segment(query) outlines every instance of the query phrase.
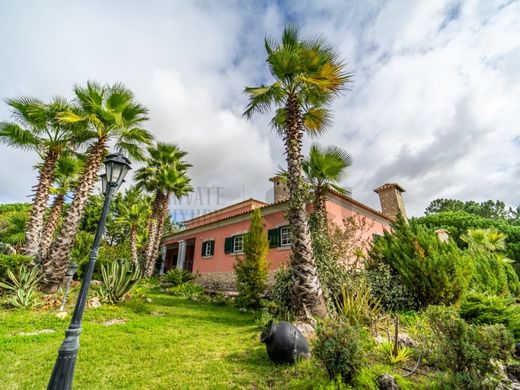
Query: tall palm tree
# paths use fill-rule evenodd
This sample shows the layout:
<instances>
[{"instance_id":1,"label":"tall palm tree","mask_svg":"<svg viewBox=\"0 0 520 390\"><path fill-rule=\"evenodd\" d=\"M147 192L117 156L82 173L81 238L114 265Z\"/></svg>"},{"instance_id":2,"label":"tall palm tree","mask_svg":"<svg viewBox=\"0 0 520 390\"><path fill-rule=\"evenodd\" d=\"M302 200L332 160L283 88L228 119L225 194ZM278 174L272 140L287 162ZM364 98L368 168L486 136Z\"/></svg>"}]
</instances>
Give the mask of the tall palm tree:
<instances>
[{"instance_id":1,"label":"tall palm tree","mask_svg":"<svg viewBox=\"0 0 520 390\"><path fill-rule=\"evenodd\" d=\"M308 181L312 187L313 195L313 207L320 224L323 229L326 225L326 214L325 195L327 190L332 190L340 193L345 194L346 190L338 185L347 177L347 168L352 165L352 159L348 152L341 148L334 146L330 146L324 149L320 147L317 143L311 145L308 158L303 160L302 167Z\"/></svg>"},{"instance_id":2,"label":"tall palm tree","mask_svg":"<svg viewBox=\"0 0 520 390\"><path fill-rule=\"evenodd\" d=\"M129 229L130 235L130 242L131 256L132 260L135 265L139 265L138 246L138 240L139 228L148 221L148 218L150 214L150 202L148 197L144 196L138 187L130 187L121 199L121 204L119 208L120 212L116 222L125 226Z\"/></svg>"},{"instance_id":3,"label":"tall palm tree","mask_svg":"<svg viewBox=\"0 0 520 390\"><path fill-rule=\"evenodd\" d=\"M326 308L313 257L305 205L305 188L302 178L302 143L305 132L312 136L322 133L330 123L330 114L327 108L332 100L352 77L345 72L343 63L339 61L333 49L321 38L314 40L303 40L296 27L290 26L285 28L279 43L266 39L267 62L270 72L275 80L273 84L256 87L246 87L244 92L249 96L249 102L244 113L245 118L251 118L254 113L265 113L274 105L277 109L271 123L283 139L285 148L290 196L288 214L292 235L292 246L291 267L293 287L292 295L297 315L304 316L308 313L319 316L326 315Z\"/></svg>"},{"instance_id":4,"label":"tall palm tree","mask_svg":"<svg viewBox=\"0 0 520 390\"><path fill-rule=\"evenodd\" d=\"M169 212L169 202L171 195L179 198L187 194L193 190L190 184L191 179L187 176L186 171L191 165L182 159L188 154L181 150L175 145L164 143L159 143L154 147L148 148L149 155L146 166L138 170L135 177L137 182L138 187L145 188L147 191L155 193L151 217L148 228L148 239L144 254L144 272L147 277L152 275L159 252L160 242L163 234L165 222Z\"/></svg>"},{"instance_id":5,"label":"tall palm tree","mask_svg":"<svg viewBox=\"0 0 520 390\"><path fill-rule=\"evenodd\" d=\"M51 246L48 255L43 262L44 276L42 282L42 287L47 290L53 290L58 287L66 273L69 261L69 256L88 198L94 187L98 173L109 144L113 142L117 150L124 152L132 159L140 161L143 157L141 150L142 146L151 144L152 135L140 126L146 119L147 109L136 101L131 90L119 83L112 85L103 85L89 81L85 87L74 86L75 101L79 107L79 112L69 111L63 112L60 116L61 122L82 125L82 135L89 140L85 165L81 175L71 204L63 222L60 234Z\"/></svg>"},{"instance_id":6,"label":"tall palm tree","mask_svg":"<svg viewBox=\"0 0 520 390\"><path fill-rule=\"evenodd\" d=\"M57 230L64 206L67 195L72 191L77 184L78 177L83 167L82 160L73 154L69 153L63 153L57 161L53 188L51 187L50 192L54 197L46 223L41 236L39 253L38 257L42 259L46 257L51 244Z\"/></svg>"},{"instance_id":7,"label":"tall palm tree","mask_svg":"<svg viewBox=\"0 0 520 390\"><path fill-rule=\"evenodd\" d=\"M27 225L26 237L24 248L26 254L36 257L38 253L50 189L54 176L56 163L62 152L80 141L70 124L61 123L58 119L59 114L66 110L73 112L73 107L63 98L55 98L48 105L37 98L20 98L7 100L7 104L11 107L15 122L0 122L0 142L24 150L36 151L42 160L38 175L38 180Z\"/></svg>"}]
</instances>

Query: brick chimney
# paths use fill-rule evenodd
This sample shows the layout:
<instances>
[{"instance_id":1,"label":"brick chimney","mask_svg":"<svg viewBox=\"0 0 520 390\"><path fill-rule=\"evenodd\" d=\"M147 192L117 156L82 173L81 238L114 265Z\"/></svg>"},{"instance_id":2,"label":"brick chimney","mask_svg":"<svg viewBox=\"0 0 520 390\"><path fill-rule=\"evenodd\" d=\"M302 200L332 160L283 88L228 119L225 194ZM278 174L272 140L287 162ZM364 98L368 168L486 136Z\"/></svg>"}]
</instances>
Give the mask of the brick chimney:
<instances>
[{"instance_id":1,"label":"brick chimney","mask_svg":"<svg viewBox=\"0 0 520 390\"><path fill-rule=\"evenodd\" d=\"M382 212L385 216L394 221L400 211L406 222L408 220L402 194L405 191L402 187L395 183L387 183L373 190L379 195Z\"/></svg>"},{"instance_id":2,"label":"brick chimney","mask_svg":"<svg viewBox=\"0 0 520 390\"><path fill-rule=\"evenodd\" d=\"M289 192L287 184L287 180L283 177L278 175L269 179L272 183L273 181L274 199L274 203L286 200L289 198Z\"/></svg>"}]
</instances>

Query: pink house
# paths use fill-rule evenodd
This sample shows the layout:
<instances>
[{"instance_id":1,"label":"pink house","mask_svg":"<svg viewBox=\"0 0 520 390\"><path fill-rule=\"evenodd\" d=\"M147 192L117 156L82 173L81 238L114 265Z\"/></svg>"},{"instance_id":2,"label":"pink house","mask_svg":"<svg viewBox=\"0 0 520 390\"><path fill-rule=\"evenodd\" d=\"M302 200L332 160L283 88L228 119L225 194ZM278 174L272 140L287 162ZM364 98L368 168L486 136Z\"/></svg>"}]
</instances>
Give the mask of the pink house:
<instances>
[{"instance_id":1,"label":"pink house","mask_svg":"<svg viewBox=\"0 0 520 390\"><path fill-rule=\"evenodd\" d=\"M251 211L259 208L263 216L270 245L268 257L271 271L288 262L291 250L290 228L286 219L286 211L288 206L286 185L277 176L270 179L274 186L274 202L270 204L254 199L249 199L201 216L185 221L185 229L164 237L161 244L162 262L162 272L174 267L200 273L202 279L230 281L233 279L233 267L237 257L242 253L243 235L249 228ZM370 222L370 229L362 234L371 240L374 235L379 235L389 228L391 219L400 211L404 214L404 206L401 193L405 191L397 184L386 184L374 190L379 194L383 212L375 210L345 195L333 192L327 192L326 207L329 220L341 224L344 218L354 216L361 216Z\"/></svg>"}]
</instances>

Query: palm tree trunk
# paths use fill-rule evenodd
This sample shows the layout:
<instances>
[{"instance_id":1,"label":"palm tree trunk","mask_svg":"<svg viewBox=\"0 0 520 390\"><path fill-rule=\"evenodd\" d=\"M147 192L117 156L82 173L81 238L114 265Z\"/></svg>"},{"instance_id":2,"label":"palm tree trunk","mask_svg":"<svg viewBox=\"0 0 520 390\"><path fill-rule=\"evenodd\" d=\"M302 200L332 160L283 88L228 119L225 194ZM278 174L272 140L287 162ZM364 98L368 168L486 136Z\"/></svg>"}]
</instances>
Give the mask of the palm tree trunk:
<instances>
[{"instance_id":1,"label":"palm tree trunk","mask_svg":"<svg viewBox=\"0 0 520 390\"><path fill-rule=\"evenodd\" d=\"M33 199L31 211L27 225L26 236L26 241L24 247L24 251L27 255L35 257L37 256L39 251L41 234L44 226L44 218L48 200L50 188L54 179L56 162L59 156L59 154L50 150L46 156L42 167L39 173L39 179L35 195Z\"/></svg>"},{"instance_id":2,"label":"palm tree trunk","mask_svg":"<svg viewBox=\"0 0 520 390\"><path fill-rule=\"evenodd\" d=\"M65 200L65 196L62 194L58 194L55 198L52 205L50 214L42 234L41 236L39 253L38 255L40 259L46 258L56 230L58 226L59 221Z\"/></svg>"},{"instance_id":3,"label":"palm tree trunk","mask_svg":"<svg viewBox=\"0 0 520 390\"><path fill-rule=\"evenodd\" d=\"M137 228L136 224L131 226L130 235L130 241L131 257L133 262L136 267L139 265L138 257L137 244Z\"/></svg>"},{"instance_id":4,"label":"palm tree trunk","mask_svg":"<svg viewBox=\"0 0 520 390\"><path fill-rule=\"evenodd\" d=\"M151 254L150 261L147 268L147 276L152 276L155 268L156 262L159 256L160 243L163 235L165 222L168 213L169 193L168 195L163 196L159 213L157 223L157 228L153 246Z\"/></svg>"},{"instance_id":5,"label":"palm tree trunk","mask_svg":"<svg viewBox=\"0 0 520 390\"><path fill-rule=\"evenodd\" d=\"M318 229L325 229L327 226L327 219L326 204L325 193L324 189L322 185L318 185L315 189L315 194L313 206L316 216L318 224Z\"/></svg>"},{"instance_id":6,"label":"palm tree trunk","mask_svg":"<svg viewBox=\"0 0 520 390\"><path fill-rule=\"evenodd\" d=\"M106 140L100 139L91 149L86 163L84 172L76 189L75 195L67 214L64 219L59 237L53 243L50 248L48 256L43 260L43 273L42 288L47 291L54 291L62 282L68 268L70 252L75 242L75 237L85 209L88 198L94 187L106 148Z\"/></svg>"},{"instance_id":7,"label":"palm tree trunk","mask_svg":"<svg viewBox=\"0 0 520 390\"><path fill-rule=\"evenodd\" d=\"M152 214L148 223L148 237L146 246L144 252L144 256L143 271L146 277L153 276L149 272L149 265L152 260L152 254L154 247L157 233L159 216L162 204L162 199L164 195L159 191L157 191L154 200L152 208ZM152 273L153 275L153 268Z\"/></svg>"},{"instance_id":8,"label":"palm tree trunk","mask_svg":"<svg viewBox=\"0 0 520 390\"><path fill-rule=\"evenodd\" d=\"M296 95L292 94L288 98L286 107L287 111L286 127L284 133L284 139L288 172L288 185L290 193L288 216L291 227L292 240L291 269L293 286L291 291L292 295L293 306L298 317L304 318L310 315L322 317L326 316L327 311L313 256L311 240L308 224L308 219L305 200L306 196L302 176L302 161L303 157L301 151L303 135L303 128L301 112Z\"/></svg>"}]
</instances>

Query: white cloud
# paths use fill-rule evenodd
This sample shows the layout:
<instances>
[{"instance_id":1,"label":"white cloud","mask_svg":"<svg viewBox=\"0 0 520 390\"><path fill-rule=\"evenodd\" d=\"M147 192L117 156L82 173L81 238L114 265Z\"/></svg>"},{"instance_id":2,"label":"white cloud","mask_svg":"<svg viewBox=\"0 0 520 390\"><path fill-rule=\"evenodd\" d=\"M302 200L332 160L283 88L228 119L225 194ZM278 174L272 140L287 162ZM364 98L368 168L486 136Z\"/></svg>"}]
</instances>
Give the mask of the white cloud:
<instances>
[{"instance_id":1,"label":"white cloud","mask_svg":"<svg viewBox=\"0 0 520 390\"><path fill-rule=\"evenodd\" d=\"M322 2L300 1L261 4L230 1L215 2L139 2L127 1L74 3L57 0L52 8L46 3L1 2L0 40L3 54L0 88L1 98L28 94L46 98L56 94L71 96L71 84L92 79L110 83L119 79L135 91L138 99L151 108L150 128L160 141L175 142L188 151L195 185L225 187L225 202L253 196L263 199L269 186L267 179L284 160L282 143L268 127L268 116L258 117L247 123L240 115L247 101L241 92L244 86L269 81L262 39L267 34L277 37L287 21L297 21L306 35L323 34L332 42L355 73L354 86L334 103L335 124L319 142L344 146L353 154L354 164L346 186L353 187L355 197L378 208L378 199L371 189L385 182L398 182L409 191L405 195L410 214L419 216L430 201L440 196L479 200L500 199L512 204L520 204L520 149L518 116L520 96L520 2L426 2L406 1L349 3L329 0ZM34 156L0 146L0 201L23 201L34 183ZM0 119L8 119L8 110L2 104Z\"/></svg>"}]
</instances>

